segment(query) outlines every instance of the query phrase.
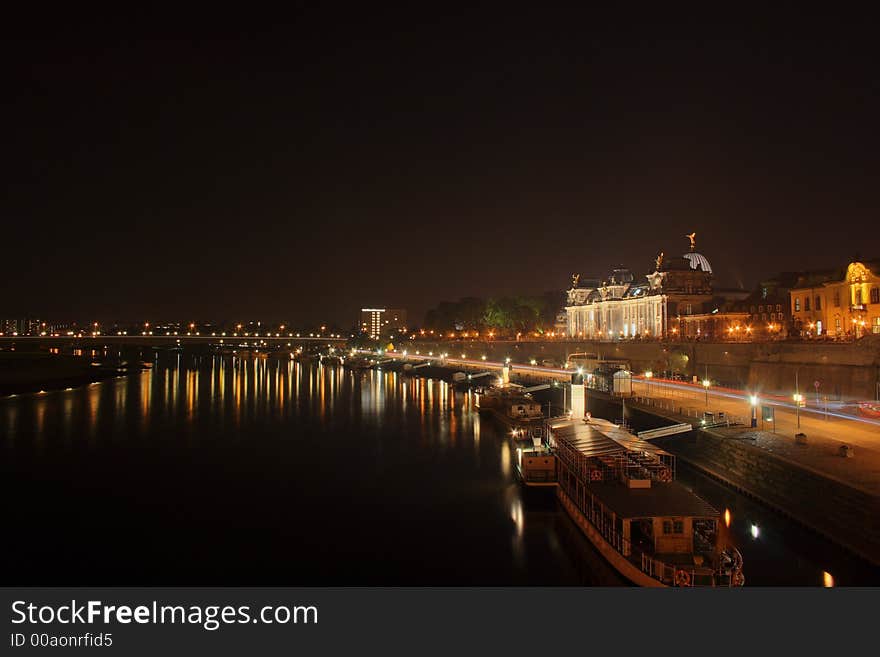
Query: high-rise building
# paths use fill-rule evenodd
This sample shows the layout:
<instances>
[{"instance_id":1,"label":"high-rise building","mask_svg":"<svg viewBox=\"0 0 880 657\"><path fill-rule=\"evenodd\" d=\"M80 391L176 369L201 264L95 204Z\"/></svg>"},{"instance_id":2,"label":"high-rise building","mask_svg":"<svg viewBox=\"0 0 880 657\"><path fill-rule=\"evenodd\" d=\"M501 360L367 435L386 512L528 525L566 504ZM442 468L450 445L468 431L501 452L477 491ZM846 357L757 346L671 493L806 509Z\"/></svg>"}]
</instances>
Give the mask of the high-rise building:
<instances>
[{"instance_id":1,"label":"high-rise building","mask_svg":"<svg viewBox=\"0 0 880 657\"><path fill-rule=\"evenodd\" d=\"M377 308L362 308L361 313L360 328L361 332L366 333L373 339L377 339L385 333L392 330L405 332L407 328L406 324L407 318L407 312L403 309Z\"/></svg>"},{"instance_id":2,"label":"high-rise building","mask_svg":"<svg viewBox=\"0 0 880 657\"><path fill-rule=\"evenodd\" d=\"M39 319L27 318L22 319L12 319L0 320L0 333L7 335L39 335L44 329L44 324Z\"/></svg>"}]
</instances>

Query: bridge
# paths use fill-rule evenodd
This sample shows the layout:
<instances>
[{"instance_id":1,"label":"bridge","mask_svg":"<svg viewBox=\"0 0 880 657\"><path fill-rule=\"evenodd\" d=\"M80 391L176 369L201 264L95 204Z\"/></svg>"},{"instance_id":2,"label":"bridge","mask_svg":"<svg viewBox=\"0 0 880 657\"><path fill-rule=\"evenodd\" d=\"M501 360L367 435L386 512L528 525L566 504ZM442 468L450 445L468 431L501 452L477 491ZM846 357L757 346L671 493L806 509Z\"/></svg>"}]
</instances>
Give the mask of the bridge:
<instances>
[{"instance_id":1,"label":"bridge","mask_svg":"<svg viewBox=\"0 0 880 657\"><path fill-rule=\"evenodd\" d=\"M246 342L250 344L262 343L281 344L293 343L302 344L338 344L347 342L348 337L312 336L298 336L294 334L253 334L247 335L221 334L203 335L170 333L161 335L123 335L107 333L91 334L91 333L79 335L12 336L0 335L0 344L45 344L50 343L100 345L106 344L159 345L172 343L179 344L237 344Z\"/></svg>"}]
</instances>

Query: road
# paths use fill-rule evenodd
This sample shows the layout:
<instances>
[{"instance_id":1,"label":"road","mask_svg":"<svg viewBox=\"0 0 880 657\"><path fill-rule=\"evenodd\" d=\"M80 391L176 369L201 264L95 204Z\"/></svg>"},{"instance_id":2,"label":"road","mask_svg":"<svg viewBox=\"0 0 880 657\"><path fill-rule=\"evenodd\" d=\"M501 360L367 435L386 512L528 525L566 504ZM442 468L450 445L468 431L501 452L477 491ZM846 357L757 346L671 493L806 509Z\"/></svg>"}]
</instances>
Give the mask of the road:
<instances>
[{"instance_id":1,"label":"road","mask_svg":"<svg viewBox=\"0 0 880 657\"><path fill-rule=\"evenodd\" d=\"M798 431L806 434L810 440L833 441L880 450L880 421L858 416L848 412L842 407L829 404L827 411L821 399L818 406L805 389L806 405L798 412L793 399L776 396L758 396L757 401L758 429L793 438ZM727 415L738 419L748 426L752 412L750 392L709 386L708 392L702 385L656 378L647 379L643 376L633 376L634 395L674 400L676 406L683 406L701 414L704 409L713 412L723 411ZM446 353L402 351L382 353L385 358L398 358L469 369L500 371L507 362L468 358L458 358ZM576 373L571 369L544 367L536 364L509 362L513 372L552 379L567 379ZM775 422L765 421L763 407L772 407ZM358 350L363 354L377 356L375 351Z\"/></svg>"},{"instance_id":2,"label":"road","mask_svg":"<svg viewBox=\"0 0 880 657\"><path fill-rule=\"evenodd\" d=\"M822 400L818 405L805 394L808 404L798 412L794 402L780 397L762 396L757 397L757 428L793 438L796 433L802 432L810 439L834 440L856 446L880 449L880 422L848 413L839 408L829 408L827 414ZM749 392L727 389L705 388L701 385L653 378L649 379L633 376L633 394L648 397L674 400L675 405L697 410L720 411L743 420L747 426L753 413ZM772 407L776 423L766 421L762 411L764 407Z\"/></svg>"}]
</instances>

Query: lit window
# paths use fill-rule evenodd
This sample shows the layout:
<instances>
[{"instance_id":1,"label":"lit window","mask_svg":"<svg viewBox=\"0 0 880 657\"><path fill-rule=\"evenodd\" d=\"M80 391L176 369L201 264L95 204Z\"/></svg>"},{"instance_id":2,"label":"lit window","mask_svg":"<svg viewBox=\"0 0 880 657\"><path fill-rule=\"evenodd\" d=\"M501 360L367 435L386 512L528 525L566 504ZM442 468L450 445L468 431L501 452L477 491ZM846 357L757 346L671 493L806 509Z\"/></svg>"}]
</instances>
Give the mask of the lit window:
<instances>
[{"instance_id":1,"label":"lit window","mask_svg":"<svg viewBox=\"0 0 880 657\"><path fill-rule=\"evenodd\" d=\"M794 308L795 312L800 312L801 308L800 299L799 297L796 297L794 303Z\"/></svg>"}]
</instances>

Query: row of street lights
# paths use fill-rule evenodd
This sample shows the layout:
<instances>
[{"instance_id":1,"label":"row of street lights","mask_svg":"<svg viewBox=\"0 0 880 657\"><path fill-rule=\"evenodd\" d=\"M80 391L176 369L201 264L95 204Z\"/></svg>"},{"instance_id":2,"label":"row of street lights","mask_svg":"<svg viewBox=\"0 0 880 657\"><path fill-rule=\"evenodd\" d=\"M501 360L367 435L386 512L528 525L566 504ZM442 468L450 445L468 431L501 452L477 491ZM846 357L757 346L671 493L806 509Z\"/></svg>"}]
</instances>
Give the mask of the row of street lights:
<instances>
[{"instance_id":1,"label":"row of street lights","mask_svg":"<svg viewBox=\"0 0 880 657\"><path fill-rule=\"evenodd\" d=\"M800 430L800 407L805 401L805 396L799 390L799 369L796 373L796 390L792 397L795 404L797 429ZM751 428L757 427L757 410L759 402L759 398L757 394L749 394L749 400L751 411ZM708 368L707 366L706 377L701 381L705 391L705 403L707 410L709 407L709 390L711 386L711 382L708 377ZM644 373L646 388L646 395L650 398L650 384L653 377L653 372L649 370Z\"/></svg>"}]
</instances>

